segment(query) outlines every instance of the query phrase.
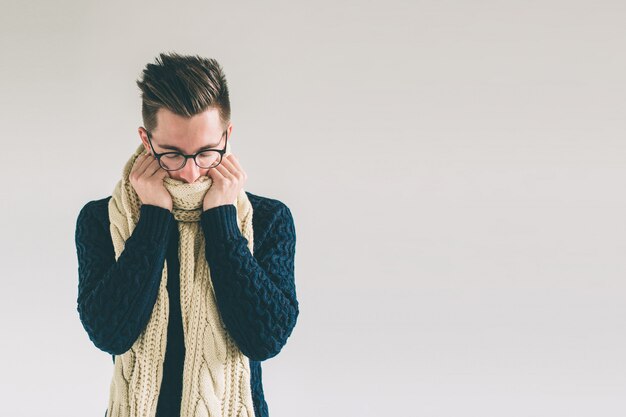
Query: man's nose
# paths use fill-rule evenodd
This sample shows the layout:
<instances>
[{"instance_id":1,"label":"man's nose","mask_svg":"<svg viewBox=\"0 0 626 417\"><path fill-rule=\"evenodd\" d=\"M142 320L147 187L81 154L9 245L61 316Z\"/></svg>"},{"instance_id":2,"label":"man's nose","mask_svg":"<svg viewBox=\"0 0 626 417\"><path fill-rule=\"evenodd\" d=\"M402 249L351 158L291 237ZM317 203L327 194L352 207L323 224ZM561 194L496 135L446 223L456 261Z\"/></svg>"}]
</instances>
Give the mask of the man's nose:
<instances>
[{"instance_id":1,"label":"man's nose","mask_svg":"<svg viewBox=\"0 0 626 417\"><path fill-rule=\"evenodd\" d=\"M188 183L192 183L196 181L200 176L200 172L199 168L195 163L194 159L188 159L184 167L180 171L180 177Z\"/></svg>"}]
</instances>

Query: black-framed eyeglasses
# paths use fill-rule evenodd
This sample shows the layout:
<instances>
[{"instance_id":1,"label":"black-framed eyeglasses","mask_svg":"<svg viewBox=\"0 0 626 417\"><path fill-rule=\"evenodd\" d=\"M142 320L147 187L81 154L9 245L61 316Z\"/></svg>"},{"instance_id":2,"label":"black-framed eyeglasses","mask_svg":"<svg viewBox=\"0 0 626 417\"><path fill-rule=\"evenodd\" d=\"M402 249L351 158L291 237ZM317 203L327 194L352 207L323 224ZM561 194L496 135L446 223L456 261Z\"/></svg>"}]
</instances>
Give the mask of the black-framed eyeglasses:
<instances>
[{"instance_id":1,"label":"black-framed eyeglasses","mask_svg":"<svg viewBox=\"0 0 626 417\"><path fill-rule=\"evenodd\" d=\"M223 149L210 149L202 150L192 155L188 155L175 151L161 153L157 153L154 148L151 141L152 137L151 133L146 129L147 134L150 146L161 167L168 171L174 171L182 169L186 165L187 159L191 158L199 168L206 169L215 168L221 163L223 155L225 154L228 139L227 130L223 132L219 142L226 134L226 141Z\"/></svg>"}]
</instances>

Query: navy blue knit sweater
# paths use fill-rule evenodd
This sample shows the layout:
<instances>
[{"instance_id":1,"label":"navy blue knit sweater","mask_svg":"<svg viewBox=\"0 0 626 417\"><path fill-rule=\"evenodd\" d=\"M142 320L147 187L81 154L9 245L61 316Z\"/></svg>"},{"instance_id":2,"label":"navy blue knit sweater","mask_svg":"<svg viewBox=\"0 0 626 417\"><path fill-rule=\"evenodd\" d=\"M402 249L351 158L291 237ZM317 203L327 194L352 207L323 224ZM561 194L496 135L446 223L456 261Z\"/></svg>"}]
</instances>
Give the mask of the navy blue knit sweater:
<instances>
[{"instance_id":1,"label":"navy blue knit sweater","mask_svg":"<svg viewBox=\"0 0 626 417\"><path fill-rule=\"evenodd\" d=\"M178 417L180 413L183 365L185 352L179 290L178 227L172 213L167 209L152 205L142 205L138 222L117 261L109 229L108 205L110 197L88 202L81 210L77 219L75 237L78 260L78 288L77 309L82 324L94 346L112 355L120 355L129 349L147 325L157 297L164 261L168 263L167 287L170 306L167 340L162 382L157 408L156 417ZM251 385L255 417L268 417L268 407L264 397L260 362L277 355L285 344L295 325L299 311L294 278L294 265L296 234L290 209L282 202L246 192L253 208L253 255L247 247L248 242L237 226L236 207L232 204L215 207L202 212L200 222L206 242L206 257L210 270L218 308L226 329L241 351L250 359Z\"/></svg>"}]
</instances>

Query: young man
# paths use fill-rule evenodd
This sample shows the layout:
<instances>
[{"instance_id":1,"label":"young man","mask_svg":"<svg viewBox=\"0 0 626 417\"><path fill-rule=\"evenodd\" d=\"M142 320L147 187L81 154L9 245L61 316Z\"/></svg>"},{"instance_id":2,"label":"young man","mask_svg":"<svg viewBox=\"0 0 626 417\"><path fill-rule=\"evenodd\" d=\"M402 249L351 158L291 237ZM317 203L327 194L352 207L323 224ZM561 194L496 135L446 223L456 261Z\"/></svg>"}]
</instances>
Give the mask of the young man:
<instances>
[{"instance_id":1,"label":"young man","mask_svg":"<svg viewBox=\"0 0 626 417\"><path fill-rule=\"evenodd\" d=\"M154 64L148 64L138 85L142 92L142 113L144 125L137 130L142 143L130 157L111 196L86 203L78 215L75 236L79 269L77 309L82 324L95 346L113 356L114 370L105 417L241 416L269 416L262 385L261 362L278 354L294 329L299 311L294 278L295 230L292 214L283 202L242 190L248 176L230 149L232 127L228 89L223 70L215 59L161 53Z\"/></svg>"}]
</instances>

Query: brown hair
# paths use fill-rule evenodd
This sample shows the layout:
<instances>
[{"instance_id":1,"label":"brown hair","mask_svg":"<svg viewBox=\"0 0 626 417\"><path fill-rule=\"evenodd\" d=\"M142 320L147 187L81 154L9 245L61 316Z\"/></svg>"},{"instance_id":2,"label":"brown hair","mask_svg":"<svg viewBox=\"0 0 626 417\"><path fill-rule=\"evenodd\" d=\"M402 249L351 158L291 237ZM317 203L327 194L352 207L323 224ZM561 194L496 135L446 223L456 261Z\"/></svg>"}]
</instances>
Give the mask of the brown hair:
<instances>
[{"instance_id":1,"label":"brown hair","mask_svg":"<svg viewBox=\"0 0 626 417\"><path fill-rule=\"evenodd\" d=\"M145 127L148 131L155 130L157 123L156 114L159 108L164 107L176 114L183 116L190 117L211 108L218 108L222 125L224 129L229 125L231 112L227 82L222 67L215 59L201 57L197 55L181 55L173 52L168 54L162 53L155 60L155 64L147 64L143 71L141 80L137 80L137 84L141 91L142 105L142 115Z\"/></svg>"}]
</instances>

